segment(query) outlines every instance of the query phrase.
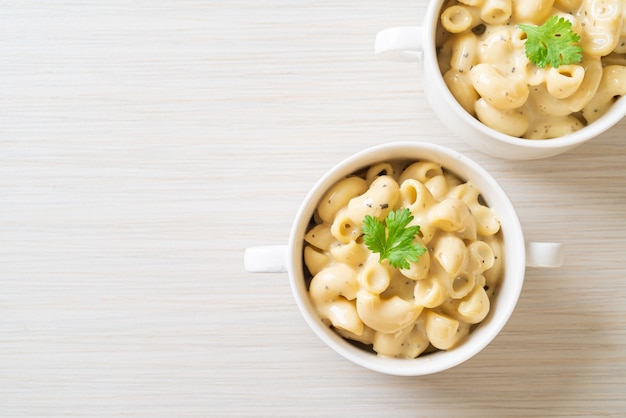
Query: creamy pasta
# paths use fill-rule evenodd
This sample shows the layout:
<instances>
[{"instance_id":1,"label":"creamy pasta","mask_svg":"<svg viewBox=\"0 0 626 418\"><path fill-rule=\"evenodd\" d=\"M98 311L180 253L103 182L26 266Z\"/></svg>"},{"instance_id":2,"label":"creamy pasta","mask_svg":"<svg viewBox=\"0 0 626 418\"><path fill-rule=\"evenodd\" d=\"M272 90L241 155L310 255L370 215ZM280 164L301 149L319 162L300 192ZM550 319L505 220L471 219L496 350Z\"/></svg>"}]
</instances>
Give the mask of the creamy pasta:
<instances>
[{"instance_id":1,"label":"creamy pasta","mask_svg":"<svg viewBox=\"0 0 626 418\"><path fill-rule=\"evenodd\" d=\"M450 0L443 5L437 39L438 59L445 83L463 108L486 125L508 135L531 139L549 139L572 133L601 117L626 90L626 20L626 2L618 0ZM556 15L572 22L572 28L580 37L580 45L583 49L583 60L577 64L540 68L530 62L525 55L525 35L517 25L522 24L542 25L548 17Z\"/></svg>"},{"instance_id":2,"label":"creamy pasta","mask_svg":"<svg viewBox=\"0 0 626 418\"><path fill-rule=\"evenodd\" d=\"M320 201L304 239L304 261L308 274L310 298L322 320L343 337L369 346L380 356L399 358L414 358L425 352L453 349L489 313L491 300L498 286L503 270L502 241L499 219L482 199L480 192L472 183L464 181L435 163L428 161L393 161L372 166L340 181L330 188ZM412 223L420 226L420 233L413 239L428 250L407 268L396 269L386 260L382 260L364 244L361 229L365 216L370 215L382 221L390 211L408 207L413 217Z\"/></svg>"}]
</instances>

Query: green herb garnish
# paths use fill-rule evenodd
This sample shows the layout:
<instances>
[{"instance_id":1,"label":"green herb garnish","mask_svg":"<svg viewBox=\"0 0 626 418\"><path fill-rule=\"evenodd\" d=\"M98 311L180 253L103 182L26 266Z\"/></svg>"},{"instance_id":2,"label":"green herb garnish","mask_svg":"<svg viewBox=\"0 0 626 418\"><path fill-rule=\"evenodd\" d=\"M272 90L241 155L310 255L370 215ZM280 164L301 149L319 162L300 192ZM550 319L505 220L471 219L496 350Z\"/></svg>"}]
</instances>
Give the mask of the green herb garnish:
<instances>
[{"instance_id":1,"label":"green herb garnish","mask_svg":"<svg viewBox=\"0 0 626 418\"><path fill-rule=\"evenodd\" d=\"M390 264L396 268L402 268L406 269L410 268L409 262L415 262L427 251L421 244L413 242L416 236L420 231L420 226L416 225L412 226L407 226L414 218L408 208L389 212L384 223L369 215L366 215L363 221L362 230L364 234L364 242L368 248L372 251L380 254L379 260L388 259Z\"/></svg>"},{"instance_id":2,"label":"green herb garnish","mask_svg":"<svg viewBox=\"0 0 626 418\"><path fill-rule=\"evenodd\" d=\"M526 55L530 61L542 69L548 65L555 68L563 64L576 64L582 60L582 48L576 43L580 40L580 36L573 31L571 22L565 18L554 15L549 18L543 25L539 26L521 24L517 26L526 33L527 37L525 44L525 49Z\"/></svg>"}]
</instances>

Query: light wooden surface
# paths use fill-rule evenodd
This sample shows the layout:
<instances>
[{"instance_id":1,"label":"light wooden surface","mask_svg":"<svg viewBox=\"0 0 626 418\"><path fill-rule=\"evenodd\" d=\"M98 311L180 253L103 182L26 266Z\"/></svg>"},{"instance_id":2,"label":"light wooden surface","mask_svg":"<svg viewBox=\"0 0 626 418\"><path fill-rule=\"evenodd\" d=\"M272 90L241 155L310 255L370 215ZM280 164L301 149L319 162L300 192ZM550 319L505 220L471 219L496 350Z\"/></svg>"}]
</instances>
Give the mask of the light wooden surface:
<instances>
[{"instance_id":1,"label":"light wooden surface","mask_svg":"<svg viewBox=\"0 0 626 418\"><path fill-rule=\"evenodd\" d=\"M511 163L478 153L450 134L426 104L417 65L376 61L372 53L375 33L383 27L421 23L427 1L124 1L56 1L0 1L0 417L74 416L198 417L215 416L524 416L624 416L626 408L626 121L585 146L549 160ZM331 166L364 147L397 140L422 140L447 145L469 155L495 174L517 208L528 239L564 242L567 265L557 270L529 269L519 306L503 332L487 349L465 364L441 374L417 378L388 377L356 367L331 351L307 328L296 307L285 274L250 275L243 270L243 249L253 245L286 243L292 218L308 189Z\"/></svg>"}]
</instances>

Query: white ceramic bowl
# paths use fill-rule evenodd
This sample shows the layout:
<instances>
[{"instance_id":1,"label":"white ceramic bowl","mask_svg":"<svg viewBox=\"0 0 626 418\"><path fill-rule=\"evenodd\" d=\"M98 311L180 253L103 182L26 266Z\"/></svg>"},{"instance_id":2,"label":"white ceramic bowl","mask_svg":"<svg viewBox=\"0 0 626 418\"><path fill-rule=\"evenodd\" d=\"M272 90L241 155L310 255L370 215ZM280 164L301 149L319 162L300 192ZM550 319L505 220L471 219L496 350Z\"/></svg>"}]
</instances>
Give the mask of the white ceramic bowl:
<instances>
[{"instance_id":1,"label":"white ceramic bowl","mask_svg":"<svg viewBox=\"0 0 626 418\"><path fill-rule=\"evenodd\" d=\"M422 26L408 26L387 28L377 34L375 44L375 54L380 57L395 60L420 60L423 68L424 92L431 106L442 122L458 137L482 152L501 158L516 160L538 159L552 156L566 152L588 141L609 129L626 116L626 98L620 98L605 115L576 132L561 137L545 140L528 140L507 135L486 126L464 110L447 88L438 65L435 44L435 35L443 0L430 1Z\"/></svg>"},{"instance_id":2,"label":"white ceramic bowl","mask_svg":"<svg viewBox=\"0 0 626 418\"><path fill-rule=\"evenodd\" d=\"M492 176L470 159L459 153L439 145L416 142L386 144L365 150L344 160L325 174L310 191L302 203L294 221L287 246L252 247L246 250L244 259L246 270L253 272L268 272L287 271L296 302L306 322L319 338L332 349L350 361L372 370L393 375L425 375L448 369L469 359L486 347L500 332L512 314L520 295L527 265L550 267L560 266L562 259L560 244L540 243L526 243L516 211L505 193ZM502 226L505 261L504 276L491 306L490 312L484 321L457 347L452 350L423 355L415 359L399 359L385 358L359 348L344 339L322 322L310 300L304 274L303 255L304 237L311 218L321 198L331 186L344 177L372 164L396 159L427 160L436 162L466 181L471 181L481 190L484 200L498 215Z\"/></svg>"}]
</instances>

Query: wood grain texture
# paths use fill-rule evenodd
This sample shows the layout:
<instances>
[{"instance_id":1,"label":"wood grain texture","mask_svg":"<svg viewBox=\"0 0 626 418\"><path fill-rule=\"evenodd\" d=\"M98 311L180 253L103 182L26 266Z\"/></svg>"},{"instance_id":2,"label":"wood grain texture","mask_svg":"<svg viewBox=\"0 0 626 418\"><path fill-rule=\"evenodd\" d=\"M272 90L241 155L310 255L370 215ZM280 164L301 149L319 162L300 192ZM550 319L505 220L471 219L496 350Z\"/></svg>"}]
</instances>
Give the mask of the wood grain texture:
<instances>
[{"instance_id":1,"label":"wood grain texture","mask_svg":"<svg viewBox=\"0 0 626 418\"><path fill-rule=\"evenodd\" d=\"M625 121L588 144L550 160L523 162L502 161L479 153L452 136L426 104L417 65L377 61L373 57L374 33L385 27L420 23L427 1L167 1L100 1L0 1L0 417L74 416L198 417L215 416L524 416L622 416L626 410L626 262L626 172ZM528 239L565 242L566 266L557 270L529 269L520 304L502 334L480 355L453 370L422 378L400 378L376 374L349 363L324 346L307 328L292 299L286 274L246 274L242 260L244 248L255 245L285 243L297 208L309 188L331 166L364 147L397 140L422 140L448 145L472 157L496 175L517 208Z\"/></svg>"}]
</instances>

